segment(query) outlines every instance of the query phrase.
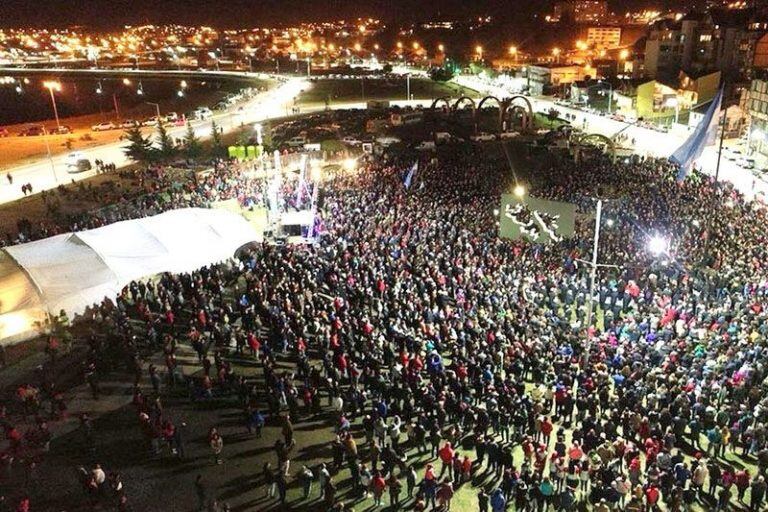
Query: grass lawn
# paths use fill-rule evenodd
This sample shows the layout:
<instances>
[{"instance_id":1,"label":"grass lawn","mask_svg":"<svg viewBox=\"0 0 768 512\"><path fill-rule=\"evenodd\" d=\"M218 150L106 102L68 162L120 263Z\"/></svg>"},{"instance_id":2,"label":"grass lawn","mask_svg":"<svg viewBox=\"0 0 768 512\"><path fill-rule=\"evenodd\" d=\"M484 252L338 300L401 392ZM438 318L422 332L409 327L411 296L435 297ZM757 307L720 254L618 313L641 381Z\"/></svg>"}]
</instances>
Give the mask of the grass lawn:
<instances>
[{"instance_id":1,"label":"grass lawn","mask_svg":"<svg viewBox=\"0 0 768 512\"><path fill-rule=\"evenodd\" d=\"M322 104L329 100L331 104L337 101L362 101L382 99L406 99L407 91L406 79L375 80L368 79L328 80L315 81L298 99L298 105L317 104ZM410 92L414 99L432 99L443 96L447 96L457 98L461 95L477 96L476 91L447 82L437 82L427 79L415 78L410 80Z\"/></svg>"}]
</instances>

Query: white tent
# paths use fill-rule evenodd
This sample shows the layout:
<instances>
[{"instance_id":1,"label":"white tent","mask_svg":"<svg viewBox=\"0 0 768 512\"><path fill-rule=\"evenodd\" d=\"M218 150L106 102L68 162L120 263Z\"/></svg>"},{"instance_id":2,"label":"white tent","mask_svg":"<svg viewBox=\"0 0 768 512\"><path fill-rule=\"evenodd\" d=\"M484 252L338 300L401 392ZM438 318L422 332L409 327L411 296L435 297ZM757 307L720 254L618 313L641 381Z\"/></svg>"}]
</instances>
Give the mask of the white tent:
<instances>
[{"instance_id":1,"label":"white tent","mask_svg":"<svg viewBox=\"0 0 768 512\"><path fill-rule=\"evenodd\" d=\"M107 297L115 297L130 281L164 272L188 272L232 257L239 247L260 238L253 226L238 214L225 210L189 208L171 211L152 217L120 222L92 230L66 234L6 248L0 252L0 343L9 343L35 336L49 313L56 315L63 309L70 316L82 312L89 306Z\"/></svg>"}]
</instances>

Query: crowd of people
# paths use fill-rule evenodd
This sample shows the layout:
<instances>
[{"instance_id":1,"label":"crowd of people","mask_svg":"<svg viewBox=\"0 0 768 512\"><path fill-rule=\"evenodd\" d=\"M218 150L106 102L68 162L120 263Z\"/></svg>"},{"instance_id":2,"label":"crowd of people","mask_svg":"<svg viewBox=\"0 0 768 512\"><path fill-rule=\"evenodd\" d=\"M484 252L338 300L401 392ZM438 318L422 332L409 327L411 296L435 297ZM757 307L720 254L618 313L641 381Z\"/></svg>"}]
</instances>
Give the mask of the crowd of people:
<instances>
[{"instance_id":1,"label":"crowd of people","mask_svg":"<svg viewBox=\"0 0 768 512\"><path fill-rule=\"evenodd\" d=\"M450 509L457 493L464 505L482 512L512 510L687 510L696 504L722 511L737 505L757 511L764 506L768 452L765 377L768 283L764 208L746 201L730 187L697 174L680 184L666 161L638 159L616 163L602 157L574 163L550 157L528 173L517 172L532 196L574 202L579 210L575 237L550 246L499 238L495 213L501 195L514 185L506 159L477 147L454 144L421 161L410 188L402 183L417 156L404 152L362 162L356 171L338 175L324 184L321 210L327 232L312 246L265 245L223 264L126 286L122 294L90 310L77 324L90 350L83 370L96 398L101 374L118 371L132 375L137 425L152 456L186 457L186 427L160 401L164 386L187 386L191 402L231 395L243 412L243 428L259 439L264 428L278 428L281 434L256 479L270 502L343 511L360 504L412 510ZM183 203L237 197L243 202L259 189L232 166L223 163L213 174L185 188ZM293 425L319 416L327 420L332 455L292 464L299 447ZM595 322L586 326L590 270L581 262L591 254L596 196L606 201L599 248L602 263L594 294ZM227 510L201 473L194 482L200 509ZM214 424L206 440L214 463L227 462L227 439ZM130 507L130 481L108 494L123 511ZM657 234L672 241L665 254L650 254L644 247ZM16 430L13 457L29 442L4 415L6 435ZM237 364L243 357L258 361L258 376L249 375ZM143 361L152 350L163 357L165 371ZM178 354L186 349L196 355L182 373ZM56 396L40 385L43 402ZM302 492L289 500L292 486Z\"/></svg>"}]
</instances>

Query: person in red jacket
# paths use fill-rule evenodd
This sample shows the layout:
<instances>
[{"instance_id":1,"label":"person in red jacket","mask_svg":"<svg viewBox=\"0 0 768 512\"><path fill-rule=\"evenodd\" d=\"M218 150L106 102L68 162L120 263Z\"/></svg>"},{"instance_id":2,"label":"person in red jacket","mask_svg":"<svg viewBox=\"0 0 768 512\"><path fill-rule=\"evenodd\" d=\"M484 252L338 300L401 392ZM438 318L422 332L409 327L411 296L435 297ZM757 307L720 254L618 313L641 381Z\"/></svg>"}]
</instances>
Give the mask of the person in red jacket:
<instances>
[{"instance_id":1,"label":"person in red jacket","mask_svg":"<svg viewBox=\"0 0 768 512\"><path fill-rule=\"evenodd\" d=\"M541 422L541 430L543 438L544 444L549 447L551 435L553 431L554 426L549 417L544 417Z\"/></svg>"},{"instance_id":2,"label":"person in red jacket","mask_svg":"<svg viewBox=\"0 0 768 512\"><path fill-rule=\"evenodd\" d=\"M371 481L370 487L374 497L374 502L375 506L381 505L382 498L384 491L386 487L386 481L381 475L379 471L376 471Z\"/></svg>"},{"instance_id":3,"label":"person in red jacket","mask_svg":"<svg viewBox=\"0 0 768 512\"><path fill-rule=\"evenodd\" d=\"M442 464L441 470L438 478L442 478L444 473L447 469L450 476L452 467L453 459L455 451L452 447L451 442L446 442L444 446L439 450L438 454Z\"/></svg>"},{"instance_id":4,"label":"person in red jacket","mask_svg":"<svg viewBox=\"0 0 768 512\"><path fill-rule=\"evenodd\" d=\"M646 503L646 512L657 509L658 505L658 501L660 497L660 492L656 486L651 484L647 487L645 491Z\"/></svg>"}]
</instances>

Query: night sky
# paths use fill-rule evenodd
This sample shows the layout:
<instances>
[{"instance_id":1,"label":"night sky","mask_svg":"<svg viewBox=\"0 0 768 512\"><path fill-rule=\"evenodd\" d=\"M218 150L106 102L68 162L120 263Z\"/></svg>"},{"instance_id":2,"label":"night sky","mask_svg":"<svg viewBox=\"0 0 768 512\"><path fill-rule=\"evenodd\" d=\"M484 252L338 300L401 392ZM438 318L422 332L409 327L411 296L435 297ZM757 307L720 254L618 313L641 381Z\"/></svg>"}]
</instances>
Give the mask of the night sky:
<instances>
[{"instance_id":1,"label":"night sky","mask_svg":"<svg viewBox=\"0 0 768 512\"><path fill-rule=\"evenodd\" d=\"M343 17L374 16L387 20L407 21L472 15L486 13L502 18L527 12L548 10L552 0L321 0L0 0L0 26L55 26L84 25L97 28L116 28L126 24L156 23L207 24L219 27L257 26L287 22L339 19ZM612 8L624 9L656 4L658 0L611 0Z\"/></svg>"}]
</instances>

